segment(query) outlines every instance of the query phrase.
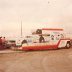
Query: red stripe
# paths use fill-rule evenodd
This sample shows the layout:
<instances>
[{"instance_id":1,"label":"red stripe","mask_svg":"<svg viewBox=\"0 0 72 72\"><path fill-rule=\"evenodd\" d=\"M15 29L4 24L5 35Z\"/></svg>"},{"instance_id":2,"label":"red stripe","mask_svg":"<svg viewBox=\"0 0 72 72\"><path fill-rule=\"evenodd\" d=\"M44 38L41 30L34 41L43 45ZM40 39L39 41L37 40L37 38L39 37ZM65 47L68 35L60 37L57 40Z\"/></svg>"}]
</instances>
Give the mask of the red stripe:
<instances>
[{"instance_id":1,"label":"red stripe","mask_svg":"<svg viewBox=\"0 0 72 72\"><path fill-rule=\"evenodd\" d=\"M65 39L60 39L56 45L44 45L40 46L42 45L38 46L28 46L22 47L22 50L42 50L53 49L57 49L61 41L62 40L71 40L69 38L65 38Z\"/></svg>"},{"instance_id":2,"label":"red stripe","mask_svg":"<svg viewBox=\"0 0 72 72\"><path fill-rule=\"evenodd\" d=\"M42 30L46 30L57 31L63 31L63 29L51 28L42 28Z\"/></svg>"},{"instance_id":3,"label":"red stripe","mask_svg":"<svg viewBox=\"0 0 72 72\"><path fill-rule=\"evenodd\" d=\"M22 50L42 50L53 49L57 49L57 45L41 45L43 46L39 45L41 46L30 46L22 47Z\"/></svg>"},{"instance_id":4,"label":"red stripe","mask_svg":"<svg viewBox=\"0 0 72 72\"><path fill-rule=\"evenodd\" d=\"M69 38L62 38L64 39L59 39L62 40L72 40Z\"/></svg>"}]
</instances>

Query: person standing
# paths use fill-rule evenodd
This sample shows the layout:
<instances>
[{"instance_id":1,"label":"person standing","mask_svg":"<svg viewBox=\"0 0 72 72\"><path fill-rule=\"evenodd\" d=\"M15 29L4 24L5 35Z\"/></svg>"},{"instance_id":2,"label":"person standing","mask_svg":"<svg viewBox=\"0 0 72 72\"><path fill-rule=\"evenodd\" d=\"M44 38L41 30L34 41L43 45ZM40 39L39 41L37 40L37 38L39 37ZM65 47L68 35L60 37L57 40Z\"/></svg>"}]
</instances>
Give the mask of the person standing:
<instances>
[{"instance_id":1,"label":"person standing","mask_svg":"<svg viewBox=\"0 0 72 72\"><path fill-rule=\"evenodd\" d=\"M4 36L2 39L2 43L5 48L6 45L6 40Z\"/></svg>"},{"instance_id":2,"label":"person standing","mask_svg":"<svg viewBox=\"0 0 72 72\"><path fill-rule=\"evenodd\" d=\"M0 38L0 50L2 50L3 49L2 38L1 36Z\"/></svg>"},{"instance_id":3,"label":"person standing","mask_svg":"<svg viewBox=\"0 0 72 72\"><path fill-rule=\"evenodd\" d=\"M45 40L43 36L41 35L40 34L39 42L41 43L45 42Z\"/></svg>"},{"instance_id":4,"label":"person standing","mask_svg":"<svg viewBox=\"0 0 72 72\"><path fill-rule=\"evenodd\" d=\"M5 37L3 37L2 40L3 43L7 42L6 41Z\"/></svg>"},{"instance_id":5,"label":"person standing","mask_svg":"<svg viewBox=\"0 0 72 72\"><path fill-rule=\"evenodd\" d=\"M0 45L2 45L2 37L0 37Z\"/></svg>"}]
</instances>

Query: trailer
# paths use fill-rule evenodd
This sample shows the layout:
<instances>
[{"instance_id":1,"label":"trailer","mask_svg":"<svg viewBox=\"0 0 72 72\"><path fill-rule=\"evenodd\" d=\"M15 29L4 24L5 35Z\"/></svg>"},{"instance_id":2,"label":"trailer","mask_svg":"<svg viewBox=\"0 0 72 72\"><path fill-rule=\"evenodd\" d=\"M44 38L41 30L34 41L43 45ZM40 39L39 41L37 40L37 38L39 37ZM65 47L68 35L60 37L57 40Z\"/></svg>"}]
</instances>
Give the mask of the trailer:
<instances>
[{"instance_id":1,"label":"trailer","mask_svg":"<svg viewBox=\"0 0 72 72\"><path fill-rule=\"evenodd\" d=\"M67 35L65 34L63 29L51 28L43 28L41 29L36 29L34 32L33 31L31 36L26 36L26 38L22 41L22 45L21 49L24 50L44 50L53 49L66 48L70 48L71 46L71 39L65 36Z\"/></svg>"}]
</instances>

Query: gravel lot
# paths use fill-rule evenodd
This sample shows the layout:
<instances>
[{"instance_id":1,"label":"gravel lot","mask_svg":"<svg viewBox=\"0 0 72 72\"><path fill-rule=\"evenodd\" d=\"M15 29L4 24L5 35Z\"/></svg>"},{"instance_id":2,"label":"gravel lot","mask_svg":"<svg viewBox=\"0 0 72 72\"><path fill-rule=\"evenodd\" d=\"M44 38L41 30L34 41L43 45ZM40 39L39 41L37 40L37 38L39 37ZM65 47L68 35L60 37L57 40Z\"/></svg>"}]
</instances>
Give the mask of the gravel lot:
<instances>
[{"instance_id":1,"label":"gravel lot","mask_svg":"<svg viewBox=\"0 0 72 72\"><path fill-rule=\"evenodd\" d=\"M4 53L0 53L0 72L72 72L72 48L68 49L64 49L54 50L40 51L26 51L28 52L23 51L19 52L20 51L16 51L12 52L14 51L7 53L8 52Z\"/></svg>"}]
</instances>

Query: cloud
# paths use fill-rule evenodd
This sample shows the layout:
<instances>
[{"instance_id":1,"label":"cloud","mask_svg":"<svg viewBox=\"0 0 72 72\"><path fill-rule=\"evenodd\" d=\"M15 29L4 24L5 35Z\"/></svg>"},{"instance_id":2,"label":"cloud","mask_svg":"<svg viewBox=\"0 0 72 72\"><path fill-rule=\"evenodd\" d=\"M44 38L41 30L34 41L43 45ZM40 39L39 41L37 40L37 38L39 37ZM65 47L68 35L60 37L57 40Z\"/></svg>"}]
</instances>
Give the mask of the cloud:
<instances>
[{"instance_id":1,"label":"cloud","mask_svg":"<svg viewBox=\"0 0 72 72\"><path fill-rule=\"evenodd\" d=\"M6 31L9 35L10 33L8 32L15 33L13 32L18 33L16 32L20 30L21 19L23 23L23 30L25 29L32 30L30 29L35 28L50 27L55 27L53 28L58 27L62 27L68 29L68 31L70 31L72 26L72 25L68 26L70 25L68 24L72 24L72 7L71 3L72 5L72 0L4 0L0 0L0 31L5 33ZM26 33L25 30L24 32ZM47 2L49 1L49 3Z\"/></svg>"}]
</instances>

